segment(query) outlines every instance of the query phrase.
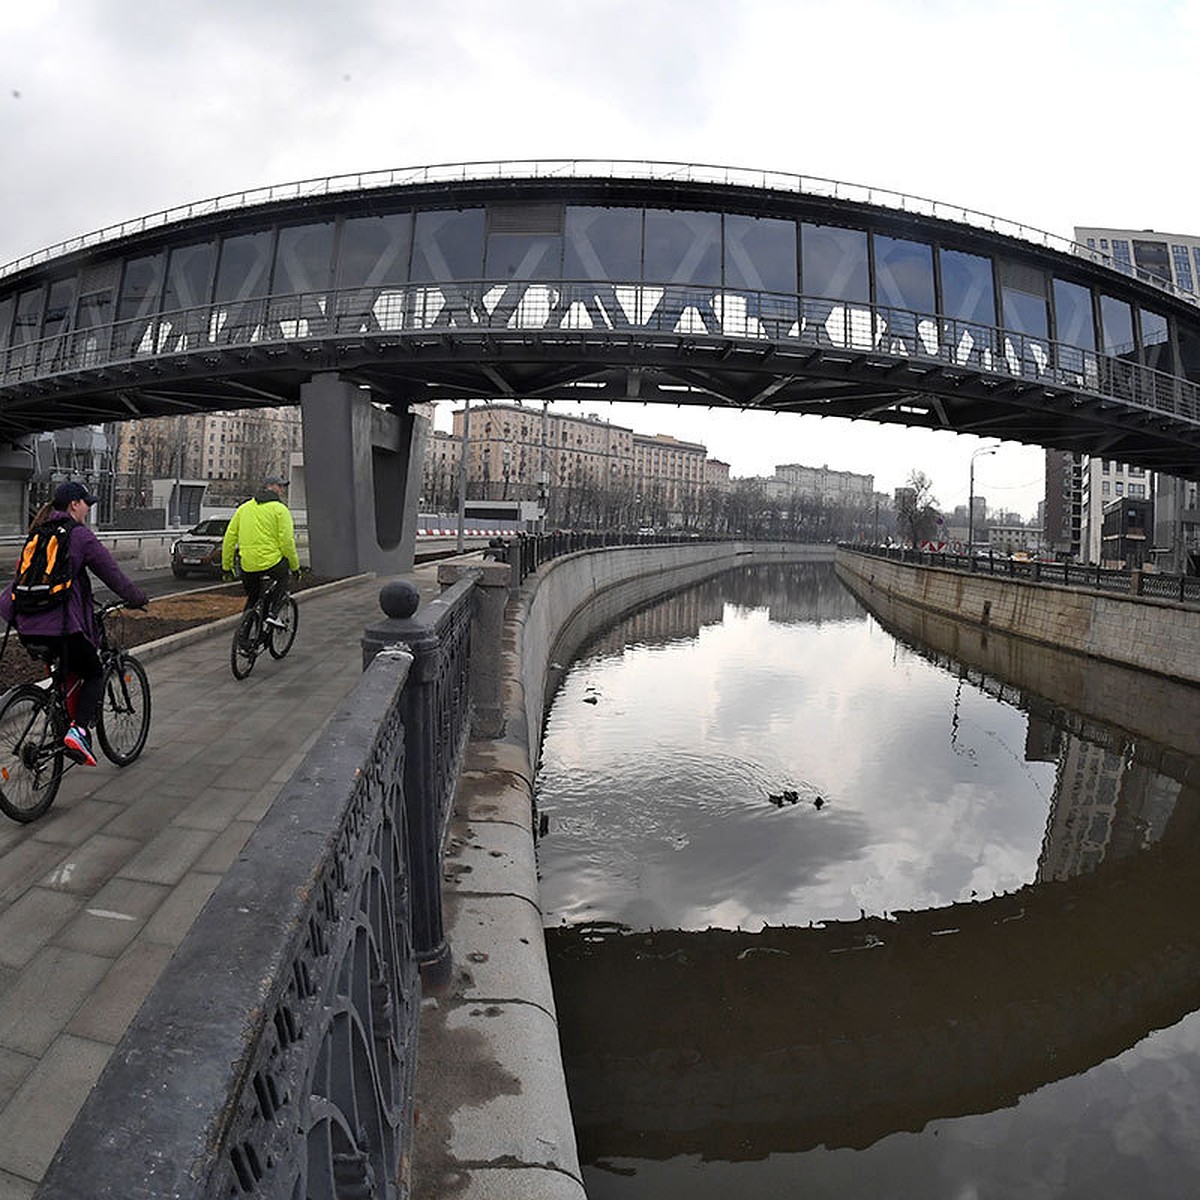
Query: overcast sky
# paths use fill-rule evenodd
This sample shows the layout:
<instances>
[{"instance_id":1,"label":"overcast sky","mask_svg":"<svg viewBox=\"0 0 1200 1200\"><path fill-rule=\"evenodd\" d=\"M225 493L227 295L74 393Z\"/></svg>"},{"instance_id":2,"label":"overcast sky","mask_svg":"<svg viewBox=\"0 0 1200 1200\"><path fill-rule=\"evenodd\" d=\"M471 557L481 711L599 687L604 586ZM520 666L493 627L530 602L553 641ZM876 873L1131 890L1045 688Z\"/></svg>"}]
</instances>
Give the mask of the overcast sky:
<instances>
[{"instance_id":1,"label":"overcast sky","mask_svg":"<svg viewBox=\"0 0 1200 1200\"><path fill-rule=\"evenodd\" d=\"M619 158L761 168L865 184L960 205L1070 237L1075 225L1111 225L1200 234L1194 120L1200 45L1200 0L965 0L509 0L358 0L342 5L323 0L201 0L0 0L0 264L90 230L195 200L267 184L393 167L496 159ZM973 438L886 429L864 422L620 406L610 417L637 430L702 441L738 475L772 472L775 463L796 462L874 474L877 489L891 492L915 468L928 472L943 508L966 502ZM976 490L993 505L1032 515L1043 491L1041 451L1010 446L976 460Z\"/></svg>"}]
</instances>

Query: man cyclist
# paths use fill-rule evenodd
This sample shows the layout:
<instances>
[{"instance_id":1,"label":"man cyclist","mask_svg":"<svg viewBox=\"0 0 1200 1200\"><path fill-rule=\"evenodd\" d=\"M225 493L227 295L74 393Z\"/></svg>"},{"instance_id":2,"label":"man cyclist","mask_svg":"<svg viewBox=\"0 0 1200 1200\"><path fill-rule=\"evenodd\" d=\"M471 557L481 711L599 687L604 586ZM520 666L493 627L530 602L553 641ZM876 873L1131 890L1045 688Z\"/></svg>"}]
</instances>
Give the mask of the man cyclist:
<instances>
[{"instance_id":1,"label":"man cyclist","mask_svg":"<svg viewBox=\"0 0 1200 1200\"><path fill-rule=\"evenodd\" d=\"M44 524L71 520L68 554L72 583L66 602L42 612L19 614L14 613L11 582L0 594L0 617L14 625L23 644L43 647L62 657L68 679L78 679L78 691L67 701L73 710L63 744L68 755L78 763L91 766L97 765L91 747L89 730L95 720L103 688L102 666L97 648L100 638L92 597L89 570L132 607L144 608L148 599L145 591L125 575L110 552L86 524L89 510L98 499L78 480L59 484L50 502L41 509L30 524L30 531Z\"/></svg>"},{"instance_id":2,"label":"man cyclist","mask_svg":"<svg viewBox=\"0 0 1200 1200\"><path fill-rule=\"evenodd\" d=\"M266 624L279 626L276 614L284 599L289 572L299 572L299 561L295 543L293 519L284 501L288 482L282 476L269 476L255 495L238 507L225 532L222 550L222 573L232 572L236 552L240 555L243 585L247 596L245 610L256 603L269 578L274 584L274 593Z\"/></svg>"}]
</instances>

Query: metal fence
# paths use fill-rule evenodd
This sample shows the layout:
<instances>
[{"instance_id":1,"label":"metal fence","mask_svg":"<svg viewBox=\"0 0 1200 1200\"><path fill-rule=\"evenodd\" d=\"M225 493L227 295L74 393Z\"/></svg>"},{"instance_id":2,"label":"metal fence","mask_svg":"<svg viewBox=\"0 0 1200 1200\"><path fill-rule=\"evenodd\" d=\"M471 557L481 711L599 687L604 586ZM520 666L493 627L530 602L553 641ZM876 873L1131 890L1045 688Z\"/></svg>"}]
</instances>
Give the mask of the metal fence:
<instances>
[{"instance_id":1,"label":"metal fence","mask_svg":"<svg viewBox=\"0 0 1200 1200\"><path fill-rule=\"evenodd\" d=\"M408 1195L421 963L438 950L441 926L440 855L470 720L470 630L475 598L469 578L405 621L388 623L389 641L372 645L362 679L283 789L170 962L102 1073L35 1195L41 1200L259 1197L266 1200L402 1199Z\"/></svg>"},{"instance_id":2,"label":"metal fence","mask_svg":"<svg viewBox=\"0 0 1200 1200\"><path fill-rule=\"evenodd\" d=\"M968 572L1117 594L1200 604L1200 577L1138 570L1116 569L1062 562L1016 559L1007 556L987 555L968 555L894 547L871 547L847 543L841 547L847 551L917 565L931 566Z\"/></svg>"},{"instance_id":3,"label":"metal fence","mask_svg":"<svg viewBox=\"0 0 1200 1200\"><path fill-rule=\"evenodd\" d=\"M1200 386L1132 361L1014 331L937 314L828 297L704 286L592 280L488 280L484 279L292 293L198 306L58 333L50 337L11 345L0 357L0 386L11 386L60 375L152 360L183 361L247 347L261 349L359 343L364 336L398 342L452 330L461 338L486 332L629 336L714 337L787 351L818 349L873 352L915 361L926 361L1074 390L1200 423Z\"/></svg>"}]
</instances>

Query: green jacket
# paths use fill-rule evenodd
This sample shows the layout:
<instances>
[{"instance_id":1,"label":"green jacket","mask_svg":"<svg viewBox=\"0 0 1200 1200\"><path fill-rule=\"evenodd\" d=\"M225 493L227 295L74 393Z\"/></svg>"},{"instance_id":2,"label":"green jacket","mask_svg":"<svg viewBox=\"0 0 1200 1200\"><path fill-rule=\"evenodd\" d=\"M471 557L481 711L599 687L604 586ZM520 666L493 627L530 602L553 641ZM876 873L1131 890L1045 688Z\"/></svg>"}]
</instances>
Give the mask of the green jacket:
<instances>
[{"instance_id":1,"label":"green jacket","mask_svg":"<svg viewBox=\"0 0 1200 1200\"><path fill-rule=\"evenodd\" d=\"M287 507L272 491L262 491L238 507L225 532L222 550L222 569L232 571L236 549L240 554L241 570L258 572L270 569L285 557L293 572L299 569L292 517Z\"/></svg>"}]
</instances>

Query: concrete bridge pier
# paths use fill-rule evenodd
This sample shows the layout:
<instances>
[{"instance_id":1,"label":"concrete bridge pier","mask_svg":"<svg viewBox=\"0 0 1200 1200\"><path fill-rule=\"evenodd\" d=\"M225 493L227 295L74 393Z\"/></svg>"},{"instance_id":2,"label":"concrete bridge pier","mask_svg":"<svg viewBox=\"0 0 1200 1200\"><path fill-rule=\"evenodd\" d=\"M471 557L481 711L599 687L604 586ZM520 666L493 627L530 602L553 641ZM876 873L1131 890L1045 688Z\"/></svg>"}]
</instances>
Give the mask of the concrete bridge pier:
<instances>
[{"instance_id":1,"label":"concrete bridge pier","mask_svg":"<svg viewBox=\"0 0 1200 1200\"><path fill-rule=\"evenodd\" d=\"M415 527L421 483L421 464L429 421L411 410L384 409L372 402L372 393L334 373L318 374L300 387L311 566L316 573L344 578L368 571L391 576L409 573L414 561Z\"/></svg>"}]
</instances>

